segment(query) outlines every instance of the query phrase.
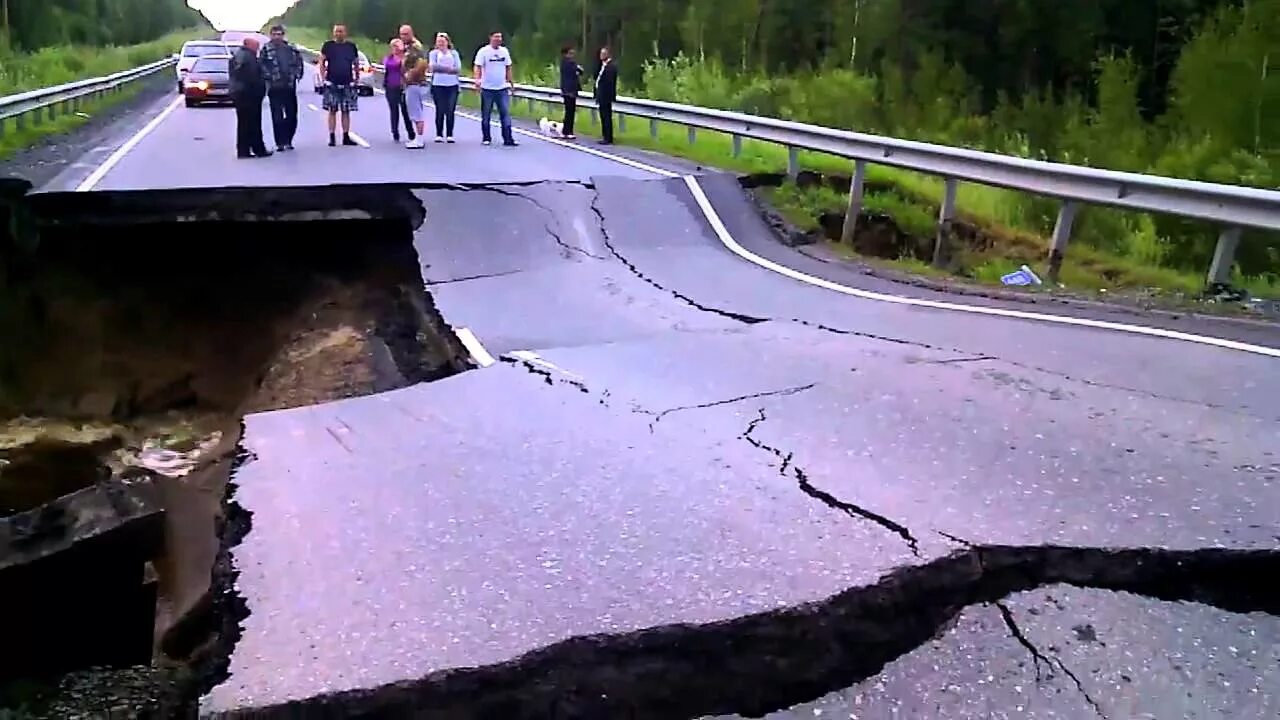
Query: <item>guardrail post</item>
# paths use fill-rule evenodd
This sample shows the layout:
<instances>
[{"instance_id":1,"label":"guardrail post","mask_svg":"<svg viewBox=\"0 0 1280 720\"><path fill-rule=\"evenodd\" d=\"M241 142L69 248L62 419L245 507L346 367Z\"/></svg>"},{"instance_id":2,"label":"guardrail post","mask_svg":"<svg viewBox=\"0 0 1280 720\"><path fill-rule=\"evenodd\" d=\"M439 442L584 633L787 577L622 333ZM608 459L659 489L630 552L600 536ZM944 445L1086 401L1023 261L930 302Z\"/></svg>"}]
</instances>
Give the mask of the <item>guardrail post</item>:
<instances>
[{"instance_id":1,"label":"guardrail post","mask_svg":"<svg viewBox=\"0 0 1280 720\"><path fill-rule=\"evenodd\" d=\"M532 114L535 110L535 103L533 97L526 98L528 111Z\"/></svg>"},{"instance_id":2,"label":"guardrail post","mask_svg":"<svg viewBox=\"0 0 1280 720\"><path fill-rule=\"evenodd\" d=\"M736 158L740 157L742 149L742 136L735 134L732 137L732 157Z\"/></svg>"},{"instance_id":3,"label":"guardrail post","mask_svg":"<svg viewBox=\"0 0 1280 720\"><path fill-rule=\"evenodd\" d=\"M939 212L939 216L932 262L935 267L942 267L946 254L945 247L955 213L955 205L957 189L957 181L952 178L946 178L944 182L944 193Z\"/></svg>"},{"instance_id":4,"label":"guardrail post","mask_svg":"<svg viewBox=\"0 0 1280 720\"><path fill-rule=\"evenodd\" d=\"M788 155L787 168L787 176L793 180L797 178L800 171L798 154L799 150L794 146L787 146Z\"/></svg>"},{"instance_id":5,"label":"guardrail post","mask_svg":"<svg viewBox=\"0 0 1280 720\"><path fill-rule=\"evenodd\" d=\"M19 114L15 116L15 126L17 131L21 132L25 129L26 125L25 114Z\"/></svg>"},{"instance_id":6,"label":"guardrail post","mask_svg":"<svg viewBox=\"0 0 1280 720\"><path fill-rule=\"evenodd\" d=\"M617 121L618 131L622 133L626 133L626 115L622 114L617 114Z\"/></svg>"},{"instance_id":7,"label":"guardrail post","mask_svg":"<svg viewBox=\"0 0 1280 720\"><path fill-rule=\"evenodd\" d=\"M696 141L696 129L692 126L687 127L687 143L693 145Z\"/></svg>"},{"instance_id":8,"label":"guardrail post","mask_svg":"<svg viewBox=\"0 0 1280 720\"><path fill-rule=\"evenodd\" d=\"M596 127L598 124L598 110L595 108L590 108L590 120L592 127Z\"/></svg>"},{"instance_id":9,"label":"guardrail post","mask_svg":"<svg viewBox=\"0 0 1280 720\"><path fill-rule=\"evenodd\" d=\"M1066 247L1069 241L1074 221L1079 209L1079 203L1072 201L1065 201L1060 208L1053 233L1049 252L1047 278L1052 283L1057 283L1065 253Z\"/></svg>"},{"instance_id":10,"label":"guardrail post","mask_svg":"<svg viewBox=\"0 0 1280 720\"><path fill-rule=\"evenodd\" d=\"M841 242L850 245L854 242L857 222L862 208L863 198L863 193L866 171L866 162L860 159L855 161L854 172L850 185L848 205L841 233Z\"/></svg>"},{"instance_id":11,"label":"guardrail post","mask_svg":"<svg viewBox=\"0 0 1280 720\"><path fill-rule=\"evenodd\" d=\"M1210 268L1207 277L1207 284L1211 286L1217 284L1229 284L1236 251L1241 237L1241 227L1231 227L1223 230L1219 236Z\"/></svg>"},{"instance_id":12,"label":"guardrail post","mask_svg":"<svg viewBox=\"0 0 1280 720\"><path fill-rule=\"evenodd\" d=\"M658 137L658 120L650 118L649 123L649 132L652 139L656 140Z\"/></svg>"}]
</instances>

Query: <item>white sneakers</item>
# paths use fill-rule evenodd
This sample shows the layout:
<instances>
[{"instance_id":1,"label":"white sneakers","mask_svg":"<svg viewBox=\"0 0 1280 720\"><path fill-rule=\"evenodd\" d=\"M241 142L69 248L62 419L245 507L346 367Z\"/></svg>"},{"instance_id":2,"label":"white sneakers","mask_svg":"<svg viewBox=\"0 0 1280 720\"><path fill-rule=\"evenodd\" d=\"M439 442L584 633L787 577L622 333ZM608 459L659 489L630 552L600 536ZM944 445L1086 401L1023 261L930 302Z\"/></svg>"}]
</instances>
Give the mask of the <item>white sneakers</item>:
<instances>
[{"instance_id":1,"label":"white sneakers","mask_svg":"<svg viewBox=\"0 0 1280 720\"><path fill-rule=\"evenodd\" d=\"M404 147L408 149L421 149L425 147L425 142L421 135L414 138L415 139L405 143ZM445 143L454 144L456 140L451 136L447 137L439 136L434 137L434 143L440 144Z\"/></svg>"}]
</instances>

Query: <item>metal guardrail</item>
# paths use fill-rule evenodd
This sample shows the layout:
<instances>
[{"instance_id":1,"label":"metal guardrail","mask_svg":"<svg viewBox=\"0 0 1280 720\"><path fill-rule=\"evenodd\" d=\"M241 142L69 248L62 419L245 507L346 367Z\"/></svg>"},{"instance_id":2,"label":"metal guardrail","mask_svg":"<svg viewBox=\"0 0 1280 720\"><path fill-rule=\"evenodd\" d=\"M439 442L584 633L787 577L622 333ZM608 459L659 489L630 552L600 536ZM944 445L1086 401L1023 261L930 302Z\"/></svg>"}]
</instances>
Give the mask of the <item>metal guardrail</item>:
<instances>
[{"instance_id":1,"label":"metal guardrail","mask_svg":"<svg viewBox=\"0 0 1280 720\"><path fill-rule=\"evenodd\" d=\"M851 243L862 204L866 166L872 163L934 175L945 180L934 250L935 264L943 260L946 239L956 214L956 186L961 181L1031 193L1062 201L1048 251L1048 276L1056 281L1077 212L1082 204L1107 206L1126 210L1166 214L1208 221L1222 227L1207 281L1211 284L1229 282L1236 248L1244 227L1280 232L1280 195L1278 191L1068 165L855 132L742 113L638 98L618 97L611 107L623 128L627 116L648 119L651 136L657 137L659 121L688 127L689 143L695 142L697 128L731 135L733 156L740 154L743 137L782 145L788 149L788 174L793 177L800 173L799 151L806 150L846 158L854 164L842 240ZM559 89L517 84L513 94L533 104L563 105ZM593 125L597 121L598 105L590 94L580 93L578 106L591 111ZM471 79L464 76L461 83L471 87ZM374 64L375 72L382 73L382 66Z\"/></svg>"},{"instance_id":2,"label":"metal guardrail","mask_svg":"<svg viewBox=\"0 0 1280 720\"><path fill-rule=\"evenodd\" d=\"M118 92L128 84L147 77L176 64L176 55L152 63L106 76L77 81L57 86L39 89L0 97L0 137L4 135L5 121L14 117L18 131L24 129L28 120L34 125L38 125L46 118L50 120L56 119L60 109L63 115L78 112L83 101L99 99L108 94Z\"/></svg>"}]
</instances>

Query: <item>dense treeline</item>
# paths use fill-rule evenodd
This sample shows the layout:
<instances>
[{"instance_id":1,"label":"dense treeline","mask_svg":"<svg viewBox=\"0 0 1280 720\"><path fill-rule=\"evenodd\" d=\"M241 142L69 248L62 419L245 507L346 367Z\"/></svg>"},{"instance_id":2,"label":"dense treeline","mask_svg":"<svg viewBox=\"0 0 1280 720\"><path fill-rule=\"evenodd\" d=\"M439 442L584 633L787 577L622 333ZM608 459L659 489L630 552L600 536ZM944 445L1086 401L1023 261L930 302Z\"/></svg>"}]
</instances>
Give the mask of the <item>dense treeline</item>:
<instances>
[{"instance_id":1,"label":"dense treeline","mask_svg":"<svg viewBox=\"0 0 1280 720\"><path fill-rule=\"evenodd\" d=\"M6 43L15 50L33 50L54 45L73 44L98 46L107 45L130 45L153 40L171 31L202 25L203 18L188 7L185 0L0 0L0 43Z\"/></svg>"}]
</instances>

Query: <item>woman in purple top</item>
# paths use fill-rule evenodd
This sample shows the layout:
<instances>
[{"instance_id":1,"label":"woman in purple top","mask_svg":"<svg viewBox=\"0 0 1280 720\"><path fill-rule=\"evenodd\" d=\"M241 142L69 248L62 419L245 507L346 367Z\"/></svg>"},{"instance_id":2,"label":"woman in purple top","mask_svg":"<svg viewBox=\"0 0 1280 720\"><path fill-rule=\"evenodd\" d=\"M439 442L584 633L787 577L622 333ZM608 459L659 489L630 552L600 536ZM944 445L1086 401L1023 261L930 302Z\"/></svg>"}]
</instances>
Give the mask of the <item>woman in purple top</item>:
<instances>
[{"instance_id":1,"label":"woman in purple top","mask_svg":"<svg viewBox=\"0 0 1280 720\"><path fill-rule=\"evenodd\" d=\"M395 142L400 142L399 125L400 118L403 117L408 139L412 142L416 136L406 103L403 84L403 62L405 51L404 43L398 38L389 43L391 52L382 60L385 69L384 80L385 97L389 106L392 137Z\"/></svg>"}]
</instances>

